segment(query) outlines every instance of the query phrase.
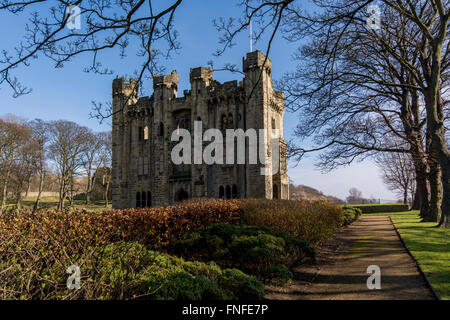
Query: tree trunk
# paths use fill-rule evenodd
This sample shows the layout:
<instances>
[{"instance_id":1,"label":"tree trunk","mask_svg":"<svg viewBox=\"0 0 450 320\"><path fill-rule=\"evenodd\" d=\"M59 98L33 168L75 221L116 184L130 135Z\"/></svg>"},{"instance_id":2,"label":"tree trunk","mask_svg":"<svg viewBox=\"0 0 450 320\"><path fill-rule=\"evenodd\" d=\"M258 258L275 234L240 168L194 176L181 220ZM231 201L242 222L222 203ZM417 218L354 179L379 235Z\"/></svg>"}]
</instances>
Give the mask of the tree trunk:
<instances>
[{"instance_id":1,"label":"tree trunk","mask_svg":"<svg viewBox=\"0 0 450 320\"><path fill-rule=\"evenodd\" d=\"M92 189L91 172L91 166L89 163L88 175L87 179L88 179L87 183L86 198L86 205L89 205L90 203L90 197Z\"/></svg>"},{"instance_id":2,"label":"tree trunk","mask_svg":"<svg viewBox=\"0 0 450 320\"><path fill-rule=\"evenodd\" d=\"M428 216L423 217L423 222L438 222L441 215L441 211L442 199L443 193L441 180L442 178L440 165L434 161L432 161L430 172L430 210Z\"/></svg>"},{"instance_id":3,"label":"tree trunk","mask_svg":"<svg viewBox=\"0 0 450 320\"><path fill-rule=\"evenodd\" d=\"M450 228L450 197L448 196L450 193L450 161L448 158L445 165L442 168L442 179L443 193L444 195L442 203L442 212L440 221L439 226L442 227L446 228Z\"/></svg>"},{"instance_id":4,"label":"tree trunk","mask_svg":"<svg viewBox=\"0 0 450 320\"><path fill-rule=\"evenodd\" d=\"M40 176L39 187L37 198L34 204L32 212L33 214L37 211L39 204L43 188L44 179L45 177L45 173L43 169L41 168Z\"/></svg>"},{"instance_id":5,"label":"tree trunk","mask_svg":"<svg viewBox=\"0 0 450 320\"><path fill-rule=\"evenodd\" d=\"M411 210L420 210L421 206L420 199L420 195L419 190L416 186L416 190L413 196L413 200ZM417 185L417 180L416 183Z\"/></svg>"},{"instance_id":6,"label":"tree trunk","mask_svg":"<svg viewBox=\"0 0 450 320\"><path fill-rule=\"evenodd\" d=\"M5 181L3 185L2 194L2 198L0 206L0 213L3 213L4 208L7 198L7 192L8 184L10 173L10 169L8 168L6 172L5 179Z\"/></svg>"},{"instance_id":7,"label":"tree trunk","mask_svg":"<svg viewBox=\"0 0 450 320\"><path fill-rule=\"evenodd\" d=\"M413 158L415 167L417 189L416 196L416 201L419 205L418 210L420 210L420 216L424 217L429 215L430 207L430 187L428 173L428 166L424 156L414 156L413 154Z\"/></svg>"},{"instance_id":8,"label":"tree trunk","mask_svg":"<svg viewBox=\"0 0 450 320\"><path fill-rule=\"evenodd\" d=\"M105 207L109 206L108 205L108 195L109 187L109 183L107 183L105 189Z\"/></svg>"},{"instance_id":9,"label":"tree trunk","mask_svg":"<svg viewBox=\"0 0 450 320\"><path fill-rule=\"evenodd\" d=\"M31 181L32 177L30 176L27 181L27 187L26 191L25 198L28 197L30 190L31 185Z\"/></svg>"}]
</instances>

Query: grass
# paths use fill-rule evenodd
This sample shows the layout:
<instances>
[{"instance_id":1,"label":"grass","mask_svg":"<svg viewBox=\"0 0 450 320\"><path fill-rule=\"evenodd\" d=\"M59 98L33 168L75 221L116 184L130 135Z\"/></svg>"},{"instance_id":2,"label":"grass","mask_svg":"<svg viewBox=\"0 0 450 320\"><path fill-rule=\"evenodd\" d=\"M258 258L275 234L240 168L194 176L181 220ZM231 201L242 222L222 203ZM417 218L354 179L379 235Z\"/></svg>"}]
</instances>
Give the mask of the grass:
<instances>
[{"instance_id":1,"label":"grass","mask_svg":"<svg viewBox=\"0 0 450 320\"><path fill-rule=\"evenodd\" d=\"M105 207L105 201L93 201L88 205L86 205L85 200L74 200L73 204L70 208L79 209L84 209L97 212L109 209L113 208L110 201L107 207ZM58 197L42 197L40 201L39 209L56 209L58 202ZM36 201L36 197L26 197L21 201L22 208L27 208L31 209ZM69 208L69 202L70 201L65 200L65 207ZM15 204L10 204L6 205L15 207Z\"/></svg>"},{"instance_id":2,"label":"grass","mask_svg":"<svg viewBox=\"0 0 450 320\"><path fill-rule=\"evenodd\" d=\"M418 210L408 212L388 213L364 214L369 216L378 215L386 215L391 217L399 232L403 241L411 253L419 263L420 267L430 280L434 288L439 294L443 300L450 300L450 230L436 227L437 223L421 223Z\"/></svg>"}]
</instances>

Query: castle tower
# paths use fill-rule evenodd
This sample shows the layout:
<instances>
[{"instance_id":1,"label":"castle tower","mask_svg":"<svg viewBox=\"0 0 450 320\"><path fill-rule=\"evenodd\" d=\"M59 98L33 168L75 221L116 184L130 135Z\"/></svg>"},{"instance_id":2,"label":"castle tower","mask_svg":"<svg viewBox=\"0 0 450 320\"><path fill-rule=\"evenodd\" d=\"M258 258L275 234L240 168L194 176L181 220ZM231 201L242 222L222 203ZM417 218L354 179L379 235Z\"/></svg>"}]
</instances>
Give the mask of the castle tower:
<instances>
[{"instance_id":1,"label":"castle tower","mask_svg":"<svg viewBox=\"0 0 450 320\"><path fill-rule=\"evenodd\" d=\"M127 124L127 115L128 107L136 103L138 88L136 81L132 79L128 82L123 78L117 78L113 80L112 89L112 95L113 99L112 106L112 191L113 207L118 208L123 207L124 202L128 202L127 181L126 177L128 173L126 170L128 168L129 158L126 151L129 149L129 141L127 138L130 134L130 128Z\"/></svg>"},{"instance_id":2,"label":"castle tower","mask_svg":"<svg viewBox=\"0 0 450 320\"><path fill-rule=\"evenodd\" d=\"M153 76L153 87L154 91L153 98L154 115L153 122L153 126L154 130L152 131L154 143L153 144L153 169L154 175L153 177L154 185L159 186L154 189L154 203L161 205L165 205L169 204L169 180L171 159L170 158L170 141L173 128L171 118L171 102L177 97L178 83L178 72L172 71L170 75Z\"/></svg>"}]
</instances>

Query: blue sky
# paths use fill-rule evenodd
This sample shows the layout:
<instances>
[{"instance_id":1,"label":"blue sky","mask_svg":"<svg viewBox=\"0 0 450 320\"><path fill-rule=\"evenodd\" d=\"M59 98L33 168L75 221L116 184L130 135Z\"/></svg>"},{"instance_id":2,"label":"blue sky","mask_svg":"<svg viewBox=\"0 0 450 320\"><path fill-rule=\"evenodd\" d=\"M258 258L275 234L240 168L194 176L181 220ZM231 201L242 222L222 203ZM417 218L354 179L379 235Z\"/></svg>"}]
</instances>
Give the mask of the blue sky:
<instances>
[{"instance_id":1,"label":"blue sky","mask_svg":"<svg viewBox=\"0 0 450 320\"><path fill-rule=\"evenodd\" d=\"M78 57L60 69L55 69L53 64L44 57L32 61L31 66L16 69L15 75L25 84L34 90L31 94L13 99L11 90L5 86L0 87L0 116L10 113L29 119L38 118L46 120L64 119L74 121L98 131L110 130L110 126L107 122L100 125L98 121L89 117L93 101L105 102L111 99L111 84L116 75L130 75L139 65L139 61L132 53L124 59L120 59L116 52L111 52L104 55L102 63L114 71L114 75L102 76L83 72L83 68L89 64L90 60L88 56ZM172 70L177 70L179 74L179 95L189 87L189 71L190 67L206 66L209 60L213 60L217 68L228 62L242 66L242 58L249 50L248 34L244 34L239 38L235 47L220 58L213 57L212 53L218 48L218 34L212 23L213 18L221 16L226 17L239 15L239 9L228 1L212 0L191 0L183 3L176 15L176 24L182 49L168 61L164 63L168 73ZM290 166L289 175L296 184L304 184L318 189L327 194L345 198L350 188L355 187L361 190L364 196L385 199L395 199L394 195L382 183L379 170L372 162L367 160L323 175L314 166L315 156L309 156L296 167ZM0 21L0 49L11 48L20 38L23 33L25 22L24 16L2 15ZM295 47L278 38L274 42L270 57L273 64L273 75L274 81L295 66L290 59ZM285 117L285 136L288 141L298 120L296 115L287 113ZM231 74L227 72L215 72L214 77L221 82L243 78L238 74ZM253 44L253 49L259 49L265 53L265 43ZM151 83L145 83L145 95L151 95Z\"/></svg>"}]
</instances>

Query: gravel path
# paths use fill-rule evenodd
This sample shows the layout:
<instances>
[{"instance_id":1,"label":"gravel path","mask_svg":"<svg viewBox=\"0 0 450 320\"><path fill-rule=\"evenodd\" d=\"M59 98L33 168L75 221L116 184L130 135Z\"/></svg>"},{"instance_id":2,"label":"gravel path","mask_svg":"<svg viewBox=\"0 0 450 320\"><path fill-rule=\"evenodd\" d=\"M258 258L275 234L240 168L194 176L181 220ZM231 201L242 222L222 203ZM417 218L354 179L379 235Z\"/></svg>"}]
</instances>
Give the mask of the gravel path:
<instances>
[{"instance_id":1,"label":"gravel path","mask_svg":"<svg viewBox=\"0 0 450 320\"><path fill-rule=\"evenodd\" d=\"M298 268L294 275L295 280L282 287L266 286L266 298L280 300L391 300L435 299L413 260L402 245L389 217L385 216L363 216L355 223L339 232L335 240L328 242L318 250L318 266L303 266ZM367 274L367 268L372 265L379 265L381 272L381 290L369 290L367 286L367 280L371 274Z\"/></svg>"}]
</instances>

